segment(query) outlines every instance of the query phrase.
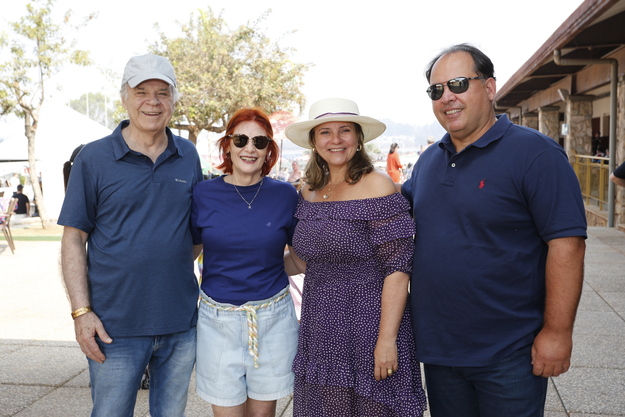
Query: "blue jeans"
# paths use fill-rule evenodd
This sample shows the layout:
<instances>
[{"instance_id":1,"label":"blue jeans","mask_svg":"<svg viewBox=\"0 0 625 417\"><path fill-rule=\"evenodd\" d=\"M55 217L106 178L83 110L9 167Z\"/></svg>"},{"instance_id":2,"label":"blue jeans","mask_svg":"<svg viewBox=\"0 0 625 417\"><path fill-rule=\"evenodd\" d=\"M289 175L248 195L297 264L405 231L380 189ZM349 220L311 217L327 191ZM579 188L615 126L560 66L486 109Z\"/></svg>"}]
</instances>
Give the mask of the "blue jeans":
<instances>
[{"instance_id":1,"label":"blue jeans","mask_svg":"<svg viewBox=\"0 0 625 417\"><path fill-rule=\"evenodd\" d=\"M526 417L543 417L548 379L532 375L531 354L531 344L512 353L494 365L482 367L454 367L424 364L424 369L429 403L432 417L499 417L503 416Z\"/></svg>"},{"instance_id":2,"label":"blue jeans","mask_svg":"<svg viewBox=\"0 0 625 417\"><path fill-rule=\"evenodd\" d=\"M106 357L105 363L101 364L88 359L93 403L92 417L133 416L137 393L145 368L149 364L150 376L149 409L152 417L183 417L185 411L191 375L195 363L196 343L196 327L184 332L157 336L114 338L113 343L106 344L97 339L98 345Z\"/></svg>"}]
</instances>

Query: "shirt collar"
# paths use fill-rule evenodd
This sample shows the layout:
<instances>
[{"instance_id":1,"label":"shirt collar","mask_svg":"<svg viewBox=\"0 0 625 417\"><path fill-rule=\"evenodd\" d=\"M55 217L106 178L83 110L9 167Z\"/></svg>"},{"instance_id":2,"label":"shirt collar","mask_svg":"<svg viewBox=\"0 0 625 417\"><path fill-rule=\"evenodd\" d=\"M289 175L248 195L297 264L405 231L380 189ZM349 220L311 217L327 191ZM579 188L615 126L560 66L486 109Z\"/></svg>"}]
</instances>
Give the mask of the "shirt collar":
<instances>
[{"instance_id":1,"label":"shirt collar","mask_svg":"<svg viewBox=\"0 0 625 417\"><path fill-rule=\"evenodd\" d=\"M493 142L500 139L505 133L512 123L508 118L506 114L495 115L497 120L495 124L481 137L476 141L466 147L465 149L472 147L485 148ZM450 134L446 133L440 141L438 145L441 149L446 149L452 153L456 153L455 147L451 140Z\"/></svg>"},{"instance_id":2,"label":"shirt collar","mask_svg":"<svg viewBox=\"0 0 625 417\"><path fill-rule=\"evenodd\" d=\"M119 160L131 151L124 139L122 133L123 129L129 126L130 122L129 120L123 120L112 133L113 150L116 160ZM183 139L174 135L170 129L166 126L166 133L168 140L167 148L164 151L168 156L176 153L183 157L183 152L179 144L179 140Z\"/></svg>"}]
</instances>

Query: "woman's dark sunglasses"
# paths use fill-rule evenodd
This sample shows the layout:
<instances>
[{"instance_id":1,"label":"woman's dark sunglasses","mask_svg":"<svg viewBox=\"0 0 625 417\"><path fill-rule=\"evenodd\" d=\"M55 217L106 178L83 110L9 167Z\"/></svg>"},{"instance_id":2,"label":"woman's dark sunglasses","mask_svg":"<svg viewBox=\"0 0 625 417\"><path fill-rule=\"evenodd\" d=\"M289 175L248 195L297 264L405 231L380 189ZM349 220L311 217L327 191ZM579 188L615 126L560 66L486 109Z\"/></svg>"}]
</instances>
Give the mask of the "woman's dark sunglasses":
<instances>
[{"instance_id":1,"label":"woman's dark sunglasses","mask_svg":"<svg viewBox=\"0 0 625 417\"><path fill-rule=\"evenodd\" d=\"M444 85L446 84L447 86L452 93L457 94L463 93L467 91L469 87L469 81L476 79L486 79L486 77L479 76L470 78L464 77L458 77L450 80L446 83L439 83L430 85L426 91L429 97L434 101L439 100L442 96L444 92Z\"/></svg>"},{"instance_id":2,"label":"woman's dark sunglasses","mask_svg":"<svg viewBox=\"0 0 625 417\"><path fill-rule=\"evenodd\" d=\"M234 145L239 148L242 148L246 146L250 138L244 134L235 134L231 135L226 136L231 138ZM266 136L256 136L251 139L253 144L255 148L261 150L266 148L272 139Z\"/></svg>"}]
</instances>

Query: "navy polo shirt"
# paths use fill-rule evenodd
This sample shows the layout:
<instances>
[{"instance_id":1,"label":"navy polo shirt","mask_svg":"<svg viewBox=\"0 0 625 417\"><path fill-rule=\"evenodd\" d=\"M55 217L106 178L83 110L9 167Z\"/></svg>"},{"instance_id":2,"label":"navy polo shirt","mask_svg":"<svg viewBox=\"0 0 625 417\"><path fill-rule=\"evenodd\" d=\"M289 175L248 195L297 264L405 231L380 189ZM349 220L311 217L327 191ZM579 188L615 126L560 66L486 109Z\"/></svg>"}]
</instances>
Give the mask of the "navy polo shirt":
<instances>
[{"instance_id":1,"label":"navy polo shirt","mask_svg":"<svg viewBox=\"0 0 625 417\"><path fill-rule=\"evenodd\" d=\"M88 271L92 308L102 321L106 330L112 338L168 334L187 330L195 325L197 300L199 291L193 268L192 239L190 228L190 214L193 186L202 180L199 158L194 145L187 140L174 135L167 128L168 146L153 164L149 157L130 150L122 136L122 129L128 126L129 121L123 121L111 135L86 145L75 159L70 176L66 195L58 223L79 229L89 234L88 243Z\"/></svg>"},{"instance_id":2,"label":"navy polo shirt","mask_svg":"<svg viewBox=\"0 0 625 417\"><path fill-rule=\"evenodd\" d=\"M474 143L457 153L448 133L442 140L425 150L415 165L412 176L402 187L402 194L412 203L416 227L416 234L411 296L414 329L418 361L448 366L486 366L496 362L518 348L530 343L542 325L545 295L545 265L548 241L558 238L586 235L586 221L579 183L563 150L554 140L531 129L512 124L503 114L491 129Z\"/></svg>"},{"instance_id":3,"label":"navy polo shirt","mask_svg":"<svg viewBox=\"0 0 625 417\"><path fill-rule=\"evenodd\" d=\"M613 173L615 177L623 179L625 179L625 163L623 163L617 167L614 171Z\"/></svg>"}]
</instances>

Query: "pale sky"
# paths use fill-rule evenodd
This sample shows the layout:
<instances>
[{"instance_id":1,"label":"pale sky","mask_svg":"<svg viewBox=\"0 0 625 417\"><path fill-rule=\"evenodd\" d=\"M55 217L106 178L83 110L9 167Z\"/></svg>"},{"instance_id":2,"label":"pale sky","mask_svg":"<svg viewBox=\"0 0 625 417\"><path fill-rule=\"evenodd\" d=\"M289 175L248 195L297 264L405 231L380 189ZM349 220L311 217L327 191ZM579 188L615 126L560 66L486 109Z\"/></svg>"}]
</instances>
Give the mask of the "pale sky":
<instances>
[{"instance_id":1,"label":"pale sky","mask_svg":"<svg viewBox=\"0 0 625 417\"><path fill-rule=\"evenodd\" d=\"M514 1L505 0L457 1L386 0L373 2L349 0L320 0L303 2L298 0L177 0L163 3L134 0L111 0L94 2L81 0L56 0L56 9L60 12L71 8L78 17L91 12L99 12L99 16L79 32L80 47L89 50L96 65L93 69L67 69L56 80L63 90L53 92L64 100L74 99L87 92L101 91L105 84L114 97L125 64L131 56L146 53L149 45L158 38L153 26L157 22L169 35L175 35L179 26L176 22L187 22L191 13L210 5L215 12L221 11L230 28L255 20L269 8L272 12L263 24L272 40L279 40L280 45L297 48L293 61L314 64L305 77L304 92L307 98L307 106L302 117L307 120L309 105L317 100L331 96L348 98L356 101L363 115L414 125L424 125L435 121L431 108L431 102L425 93L427 83L423 74L426 65L441 49L457 43L470 42L484 51L494 62L498 88L502 86L583 1L579 0L553 1L536 0ZM12 21L25 13L26 0L3 1L0 19L0 30L5 30L7 21ZM114 83L108 83L97 67L115 71L119 75Z\"/></svg>"}]
</instances>

